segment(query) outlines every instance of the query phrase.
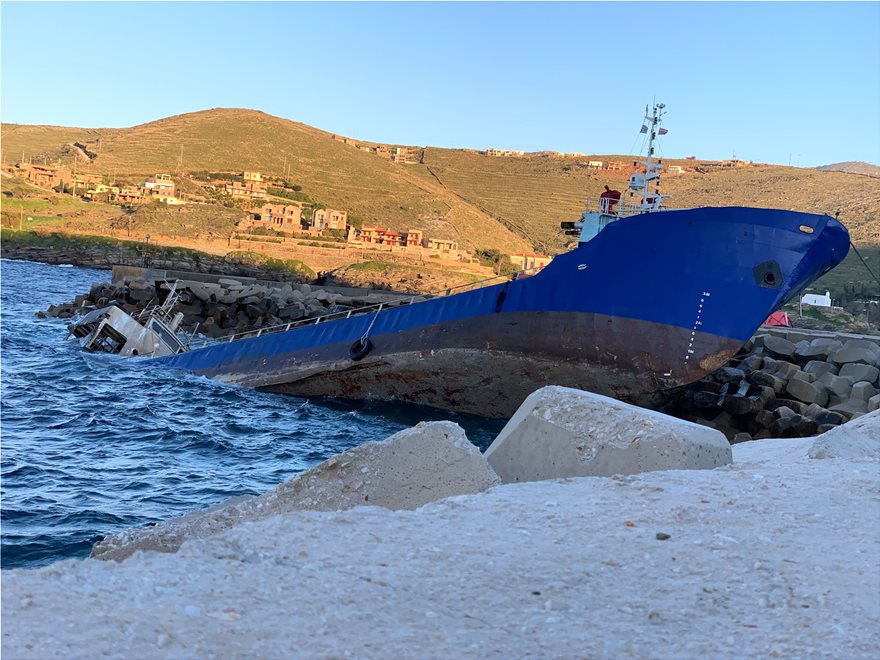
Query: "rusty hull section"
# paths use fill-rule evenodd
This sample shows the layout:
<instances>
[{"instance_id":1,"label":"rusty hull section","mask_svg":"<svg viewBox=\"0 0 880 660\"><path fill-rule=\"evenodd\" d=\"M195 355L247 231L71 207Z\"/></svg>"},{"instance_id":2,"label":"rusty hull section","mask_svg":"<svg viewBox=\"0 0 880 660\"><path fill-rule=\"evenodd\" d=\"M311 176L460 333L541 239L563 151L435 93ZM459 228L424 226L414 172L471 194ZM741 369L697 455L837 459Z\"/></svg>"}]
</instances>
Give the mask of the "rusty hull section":
<instances>
[{"instance_id":1,"label":"rusty hull section","mask_svg":"<svg viewBox=\"0 0 880 660\"><path fill-rule=\"evenodd\" d=\"M671 326L597 314L566 312L523 312L493 314L372 337L373 350L359 363L348 358L348 343L319 346L278 356L229 365L204 375L244 386L297 396L327 396L354 399L394 399L494 418L508 418L532 391L546 385L562 385L592 391L639 404L657 400L657 393L695 381L727 361L739 348L742 342Z\"/></svg>"}]
</instances>

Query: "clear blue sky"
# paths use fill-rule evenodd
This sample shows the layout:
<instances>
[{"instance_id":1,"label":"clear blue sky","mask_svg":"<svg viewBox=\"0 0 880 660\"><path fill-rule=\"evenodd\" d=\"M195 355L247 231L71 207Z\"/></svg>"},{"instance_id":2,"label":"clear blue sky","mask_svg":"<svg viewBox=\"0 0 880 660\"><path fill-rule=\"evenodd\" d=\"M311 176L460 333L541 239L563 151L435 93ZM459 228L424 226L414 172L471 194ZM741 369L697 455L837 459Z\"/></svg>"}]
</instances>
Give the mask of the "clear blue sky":
<instances>
[{"instance_id":1,"label":"clear blue sky","mask_svg":"<svg viewBox=\"0 0 880 660\"><path fill-rule=\"evenodd\" d=\"M655 98L668 104L664 156L731 157L810 166L852 159L880 163L880 3L370 3L2 3L1 117L3 122L100 127L125 127L176 114L215 107L248 107L361 139L405 144L481 148L548 149L602 154L630 152L636 142L645 104Z\"/></svg>"}]
</instances>

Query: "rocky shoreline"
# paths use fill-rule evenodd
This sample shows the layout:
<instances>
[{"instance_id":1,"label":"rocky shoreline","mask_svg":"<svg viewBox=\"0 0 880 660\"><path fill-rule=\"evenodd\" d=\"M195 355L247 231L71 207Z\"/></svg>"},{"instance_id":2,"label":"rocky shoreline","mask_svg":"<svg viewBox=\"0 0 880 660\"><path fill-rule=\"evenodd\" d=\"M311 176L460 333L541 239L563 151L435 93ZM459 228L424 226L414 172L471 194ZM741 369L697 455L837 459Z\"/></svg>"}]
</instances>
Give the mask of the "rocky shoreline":
<instances>
[{"instance_id":1,"label":"rocky shoreline","mask_svg":"<svg viewBox=\"0 0 880 660\"><path fill-rule=\"evenodd\" d=\"M301 282L314 280L314 273L299 264L300 270L286 270L282 268L270 268L260 264L248 262L250 258L259 259L260 255L244 252L230 252L225 257L186 248L160 246L99 236L52 233L22 232L4 230L0 251L1 258L35 261L51 264L67 264L90 268L109 269L117 265L124 265L204 273L211 273L232 277L250 277L280 281Z\"/></svg>"}]
</instances>

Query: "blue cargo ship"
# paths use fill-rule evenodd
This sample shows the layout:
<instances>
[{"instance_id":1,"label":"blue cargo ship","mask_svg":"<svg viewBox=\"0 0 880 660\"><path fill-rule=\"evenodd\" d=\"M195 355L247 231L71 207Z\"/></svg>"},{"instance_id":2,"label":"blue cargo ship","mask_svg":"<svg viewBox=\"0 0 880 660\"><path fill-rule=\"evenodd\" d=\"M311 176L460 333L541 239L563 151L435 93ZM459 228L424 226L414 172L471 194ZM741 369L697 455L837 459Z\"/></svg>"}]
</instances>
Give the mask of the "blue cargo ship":
<instances>
[{"instance_id":1,"label":"blue cargo ship","mask_svg":"<svg viewBox=\"0 0 880 660\"><path fill-rule=\"evenodd\" d=\"M632 176L628 186L635 202L620 201L620 195L603 195L596 208L590 200L581 221L567 226L579 235L577 247L556 257L538 273L460 293L392 307L379 306L362 314L342 314L262 332L246 338L148 360L144 364L181 369L237 385L299 396L394 399L491 417L509 417L533 390L551 384L581 388L637 403L647 402L716 370L731 358L771 313L845 258L849 245L848 231L834 217L785 210L735 207L665 209L659 189L660 165L652 156L665 109L658 103L644 120L650 144L643 171Z\"/></svg>"}]
</instances>

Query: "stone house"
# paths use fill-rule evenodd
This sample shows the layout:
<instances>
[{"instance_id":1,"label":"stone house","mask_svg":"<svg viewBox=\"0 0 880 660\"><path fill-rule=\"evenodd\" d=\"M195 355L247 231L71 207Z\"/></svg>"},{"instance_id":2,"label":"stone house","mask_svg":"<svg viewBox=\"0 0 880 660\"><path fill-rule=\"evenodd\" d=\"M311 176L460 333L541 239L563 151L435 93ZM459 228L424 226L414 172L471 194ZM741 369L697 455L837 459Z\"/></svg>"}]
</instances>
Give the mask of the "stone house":
<instances>
[{"instance_id":1,"label":"stone house","mask_svg":"<svg viewBox=\"0 0 880 660\"><path fill-rule=\"evenodd\" d=\"M427 238L427 246L428 250L447 257L454 258L458 257L459 253L458 248L458 244L454 241L446 239Z\"/></svg>"},{"instance_id":2,"label":"stone house","mask_svg":"<svg viewBox=\"0 0 880 660\"><path fill-rule=\"evenodd\" d=\"M302 206L295 204L264 204L260 210L260 222L265 226L281 231L293 233L304 231L303 223Z\"/></svg>"},{"instance_id":3,"label":"stone house","mask_svg":"<svg viewBox=\"0 0 880 660\"><path fill-rule=\"evenodd\" d=\"M46 188L54 188L61 184L69 184L71 181L71 172L69 168L65 166L53 166L53 167L28 164L23 164L27 180L38 186Z\"/></svg>"},{"instance_id":4,"label":"stone house","mask_svg":"<svg viewBox=\"0 0 880 660\"><path fill-rule=\"evenodd\" d=\"M526 270L533 274L539 271L552 261L552 257L534 253L514 253L510 258L512 264L519 270Z\"/></svg>"},{"instance_id":5,"label":"stone house","mask_svg":"<svg viewBox=\"0 0 880 660\"><path fill-rule=\"evenodd\" d=\"M319 231L328 230L339 230L345 232L348 226L347 219L347 212L333 209L316 209L313 214L312 219L312 226Z\"/></svg>"}]
</instances>

